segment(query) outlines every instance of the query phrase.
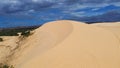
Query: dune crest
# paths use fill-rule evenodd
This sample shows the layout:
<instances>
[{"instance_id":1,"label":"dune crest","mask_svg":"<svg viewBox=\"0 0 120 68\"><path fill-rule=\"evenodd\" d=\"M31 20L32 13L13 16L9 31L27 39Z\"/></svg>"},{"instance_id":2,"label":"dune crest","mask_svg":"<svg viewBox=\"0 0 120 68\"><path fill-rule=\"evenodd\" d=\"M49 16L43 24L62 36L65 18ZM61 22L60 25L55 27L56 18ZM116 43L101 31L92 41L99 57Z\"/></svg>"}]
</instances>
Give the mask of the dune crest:
<instances>
[{"instance_id":1,"label":"dune crest","mask_svg":"<svg viewBox=\"0 0 120 68\"><path fill-rule=\"evenodd\" d=\"M80 23L81 22L62 20L64 21L56 21L48 23L44 25L36 30L35 29L35 34L31 36L26 40L26 44L22 45L23 47L23 49L20 54L21 54L18 63L12 62L14 63L16 64L16 68L120 68L120 47L119 49L120 44L119 39L117 39L113 33L107 30L100 27L94 26L88 24Z\"/></svg>"},{"instance_id":2,"label":"dune crest","mask_svg":"<svg viewBox=\"0 0 120 68\"><path fill-rule=\"evenodd\" d=\"M66 37L70 35L69 34L73 31L73 27L71 23L64 22L66 23L63 24L62 22L58 21L56 23L56 21L54 22L50 22L35 30L35 33L24 41L26 43L22 45L21 46L20 51L16 52L16 55L14 56L18 56L18 55L22 57L18 57L17 60L15 60L12 62L11 63L11 64L15 64L16 65L15 61L16 62L17 61L18 63L17 64L21 63L20 64L18 67L20 67L23 61L24 63L26 59L27 60L31 59L33 56L44 54L43 53L54 47L66 38L68 38ZM33 54L33 52L34 52L36 53ZM32 56L31 54L32 53Z\"/></svg>"},{"instance_id":3,"label":"dune crest","mask_svg":"<svg viewBox=\"0 0 120 68\"><path fill-rule=\"evenodd\" d=\"M115 22L117 23L101 23L91 24L97 26L110 31L111 32L115 34L113 35L117 35L116 36L120 41L120 22Z\"/></svg>"}]
</instances>

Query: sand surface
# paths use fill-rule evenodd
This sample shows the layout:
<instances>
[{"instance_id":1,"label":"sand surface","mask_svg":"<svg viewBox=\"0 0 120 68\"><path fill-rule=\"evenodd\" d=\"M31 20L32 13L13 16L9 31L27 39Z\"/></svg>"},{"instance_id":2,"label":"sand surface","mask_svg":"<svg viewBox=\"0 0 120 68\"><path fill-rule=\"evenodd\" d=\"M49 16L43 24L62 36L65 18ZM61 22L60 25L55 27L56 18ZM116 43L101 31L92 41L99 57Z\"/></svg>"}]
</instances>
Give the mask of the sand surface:
<instances>
[{"instance_id":1,"label":"sand surface","mask_svg":"<svg viewBox=\"0 0 120 68\"><path fill-rule=\"evenodd\" d=\"M112 23L113 22L109 23L103 23L91 24L92 25L99 26L97 27L102 27L104 29L108 30L116 35L116 38L117 36L120 40L120 22L116 22Z\"/></svg>"},{"instance_id":2,"label":"sand surface","mask_svg":"<svg viewBox=\"0 0 120 68\"><path fill-rule=\"evenodd\" d=\"M109 27L108 25L96 24L92 25L86 24L80 22L63 20L64 21L56 21L50 22L35 30L35 33L29 37L24 41L25 43L21 45L20 49L14 54L14 60L13 60L9 63L15 66L15 68L120 68L120 41L119 36L120 38L119 32L120 34L120 29L118 25L112 24L109 29ZM17 59L16 57L17 55Z\"/></svg>"},{"instance_id":3,"label":"sand surface","mask_svg":"<svg viewBox=\"0 0 120 68\"><path fill-rule=\"evenodd\" d=\"M18 44L16 42L18 41L18 37L16 36L1 36L0 38L4 39L2 40L4 41L0 42L0 63L6 63L10 55L12 50L16 48Z\"/></svg>"}]
</instances>

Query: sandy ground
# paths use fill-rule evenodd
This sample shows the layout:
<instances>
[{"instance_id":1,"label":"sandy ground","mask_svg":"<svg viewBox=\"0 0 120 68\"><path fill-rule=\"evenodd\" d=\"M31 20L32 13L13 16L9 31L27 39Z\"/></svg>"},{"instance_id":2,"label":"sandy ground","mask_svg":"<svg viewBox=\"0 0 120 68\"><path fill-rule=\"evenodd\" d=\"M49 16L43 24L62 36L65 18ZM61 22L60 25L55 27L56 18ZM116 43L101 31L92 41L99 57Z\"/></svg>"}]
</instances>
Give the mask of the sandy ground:
<instances>
[{"instance_id":1,"label":"sandy ground","mask_svg":"<svg viewBox=\"0 0 120 68\"><path fill-rule=\"evenodd\" d=\"M91 24L92 25L99 26L97 27L102 27L104 29L108 30L116 35L116 38L117 36L120 40L120 22L111 23L113 22L109 23L103 23Z\"/></svg>"},{"instance_id":2,"label":"sandy ground","mask_svg":"<svg viewBox=\"0 0 120 68\"><path fill-rule=\"evenodd\" d=\"M18 40L18 36L1 36L0 38L4 39L3 40L3 42L0 42L0 46L3 46L1 45L8 47L12 47L12 48L17 45L16 43ZM16 44L16 45L15 46L15 44Z\"/></svg>"},{"instance_id":3,"label":"sandy ground","mask_svg":"<svg viewBox=\"0 0 120 68\"><path fill-rule=\"evenodd\" d=\"M15 52L14 57L14 58L11 62L10 60L10 64L15 66L15 68L120 68L120 38L119 40L120 34L120 29L118 25L120 23L106 24L96 24L92 25L86 24L80 22L63 20L64 21L58 21L50 22L35 30L35 33L27 38L21 46L19 50ZM16 57L17 55L17 59Z\"/></svg>"},{"instance_id":4,"label":"sandy ground","mask_svg":"<svg viewBox=\"0 0 120 68\"><path fill-rule=\"evenodd\" d=\"M18 37L16 36L0 36L0 38L4 39L2 40L4 41L0 42L0 63L6 63L11 52L11 50L13 50L17 45L16 41L17 42L18 41Z\"/></svg>"}]
</instances>

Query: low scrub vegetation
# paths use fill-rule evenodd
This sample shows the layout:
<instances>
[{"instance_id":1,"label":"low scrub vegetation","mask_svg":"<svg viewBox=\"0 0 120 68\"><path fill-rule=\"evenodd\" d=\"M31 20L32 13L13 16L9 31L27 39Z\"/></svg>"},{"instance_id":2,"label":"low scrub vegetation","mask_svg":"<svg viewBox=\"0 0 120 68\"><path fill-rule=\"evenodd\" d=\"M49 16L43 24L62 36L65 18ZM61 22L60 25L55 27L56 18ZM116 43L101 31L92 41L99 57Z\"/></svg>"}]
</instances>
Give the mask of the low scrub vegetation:
<instances>
[{"instance_id":1,"label":"low scrub vegetation","mask_svg":"<svg viewBox=\"0 0 120 68\"><path fill-rule=\"evenodd\" d=\"M0 68L14 68L14 66L12 65L8 66L10 65L4 64L5 65L1 64L0 63Z\"/></svg>"},{"instance_id":2,"label":"low scrub vegetation","mask_svg":"<svg viewBox=\"0 0 120 68\"><path fill-rule=\"evenodd\" d=\"M32 31L38 27L33 27L35 28L31 27L32 28L28 27L30 28L14 28L2 29L0 31L0 36L18 36L18 33L21 33L21 35L28 36L30 35L30 31Z\"/></svg>"},{"instance_id":3,"label":"low scrub vegetation","mask_svg":"<svg viewBox=\"0 0 120 68\"><path fill-rule=\"evenodd\" d=\"M3 38L0 38L0 42L4 41L3 40Z\"/></svg>"},{"instance_id":4,"label":"low scrub vegetation","mask_svg":"<svg viewBox=\"0 0 120 68\"><path fill-rule=\"evenodd\" d=\"M22 34L21 35L25 37L27 37L31 35L31 33L29 29L28 31L22 32Z\"/></svg>"}]
</instances>

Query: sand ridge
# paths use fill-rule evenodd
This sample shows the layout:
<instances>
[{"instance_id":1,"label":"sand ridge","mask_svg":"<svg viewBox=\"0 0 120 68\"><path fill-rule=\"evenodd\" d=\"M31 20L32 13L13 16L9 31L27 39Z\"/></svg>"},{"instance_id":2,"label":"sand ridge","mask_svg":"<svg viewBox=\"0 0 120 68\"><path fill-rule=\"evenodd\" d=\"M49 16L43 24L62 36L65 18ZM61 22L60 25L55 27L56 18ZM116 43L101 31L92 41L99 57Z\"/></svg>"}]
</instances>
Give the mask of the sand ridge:
<instances>
[{"instance_id":1,"label":"sand ridge","mask_svg":"<svg viewBox=\"0 0 120 68\"><path fill-rule=\"evenodd\" d=\"M12 51L8 48L5 47L11 47L11 49L13 49L17 46L16 41L18 40L20 44L19 45L19 48L14 51L14 50L13 51L12 59L8 58L9 62L9 64L15 66L15 68L120 68L120 25L119 21L118 23L102 23L90 24L86 24L82 22L73 21L67 20L62 20L58 21L55 21L49 22L40 27L34 31L33 35L31 35L27 38L21 41L19 37L2 37L7 41L1 42L0 43L0 58L4 58L9 55L9 53ZM0 60L0 62L4 61L4 59ZM1 45L5 45L6 46L1 46ZM4 56L3 54L4 52Z\"/></svg>"},{"instance_id":2,"label":"sand ridge","mask_svg":"<svg viewBox=\"0 0 120 68\"><path fill-rule=\"evenodd\" d=\"M22 59L20 59L20 63L16 64L16 68L120 68L120 51L119 47L120 43L119 44L119 39L116 38L114 34L107 30L100 27L90 25L74 21L61 20L63 21L56 21L46 24L39 28L35 31L35 34L28 38L28 42L22 46L30 46L23 50L22 51L21 55L23 55Z\"/></svg>"},{"instance_id":3,"label":"sand ridge","mask_svg":"<svg viewBox=\"0 0 120 68\"><path fill-rule=\"evenodd\" d=\"M34 56L42 54L50 49L54 47L68 36L70 36L68 35L72 32L73 28L72 24L70 23L66 23L62 24L62 23L58 21L59 22L52 23L54 22L50 22L35 30L35 34L31 36L27 39L26 38L26 42L23 46L22 44L21 50L22 49L20 52L20 56L22 56L18 59L20 60L16 60L11 63L12 64L14 64L14 62L16 66L16 63L15 62L17 61L19 65L19 61L21 64L17 67L20 67L22 64L22 62L26 62L25 61L30 59ZM52 26L47 26L50 24ZM36 52L34 53L34 55L32 51ZM24 57L26 56L27 58ZM57 26L58 25L60 26Z\"/></svg>"},{"instance_id":4,"label":"sand ridge","mask_svg":"<svg viewBox=\"0 0 120 68\"><path fill-rule=\"evenodd\" d=\"M113 23L102 23L90 24L96 26L97 26L104 29L108 30L113 33L115 34L113 35L117 35L116 36L120 41L120 22L117 22Z\"/></svg>"}]
</instances>

